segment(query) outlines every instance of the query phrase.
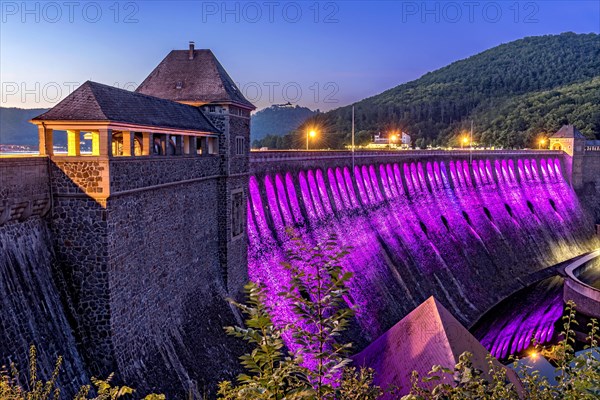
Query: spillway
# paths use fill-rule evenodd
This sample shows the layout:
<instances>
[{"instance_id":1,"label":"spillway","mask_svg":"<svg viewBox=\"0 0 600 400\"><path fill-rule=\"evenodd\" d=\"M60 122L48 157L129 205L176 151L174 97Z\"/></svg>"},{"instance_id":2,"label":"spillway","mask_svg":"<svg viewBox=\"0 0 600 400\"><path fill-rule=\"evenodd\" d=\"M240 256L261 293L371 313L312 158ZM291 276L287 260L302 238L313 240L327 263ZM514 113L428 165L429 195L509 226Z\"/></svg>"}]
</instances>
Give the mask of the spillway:
<instances>
[{"instance_id":1,"label":"spillway","mask_svg":"<svg viewBox=\"0 0 600 400\"><path fill-rule=\"evenodd\" d=\"M522 279L539 270L589 250L599 245L573 191L564 177L560 158L531 156L500 159L418 159L357 165L343 165L268 171L250 176L248 201L249 277L265 287L275 320L282 324L294 321L288 305L276 294L289 284L289 274L281 264L292 244L286 230L289 226L309 245L322 240L330 233L337 234L342 245L353 247L342 268L353 273L347 304L357 307L353 339L361 346L377 337L431 295L435 296L464 324L469 326L489 308L524 285Z\"/></svg>"},{"instance_id":2,"label":"spillway","mask_svg":"<svg viewBox=\"0 0 600 400\"><path fill-rule=\"evenodd\" d=\"M0 309L0 331L6 334L0 341L0 363L15 363L20 373L20 383L27 382L29 365L28 360L29 347L36 344L39 377L50 379L57 357L62 356L64 360L58 380L62 396L73 397L81 385L88 384L89 374L79 353L74 336L60 301L57 289L52 279L51 264L54 257L49 229L42 219L35 217L23 222L0 225Z\"/></svg>"}]
</instances>

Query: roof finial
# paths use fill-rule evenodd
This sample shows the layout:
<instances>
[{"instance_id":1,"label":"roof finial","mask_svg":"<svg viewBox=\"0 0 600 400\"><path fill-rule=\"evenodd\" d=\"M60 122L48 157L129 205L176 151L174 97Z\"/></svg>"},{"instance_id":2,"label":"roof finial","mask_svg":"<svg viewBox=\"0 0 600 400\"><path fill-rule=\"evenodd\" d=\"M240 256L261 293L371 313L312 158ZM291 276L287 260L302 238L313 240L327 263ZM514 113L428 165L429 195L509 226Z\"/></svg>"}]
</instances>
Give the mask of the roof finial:
<instances>
[{"instance_id":1,"label":"roof finial","mask_svg":"<svg viewBox=\"0 0 600 400\"><path fill-rule=\"evenodd\" d=\"M194 49L195 45L194 41L190 41L189 44L189 55L188 59L191 60L193 60L194 56Z\"/></svg>"}]
</instances>

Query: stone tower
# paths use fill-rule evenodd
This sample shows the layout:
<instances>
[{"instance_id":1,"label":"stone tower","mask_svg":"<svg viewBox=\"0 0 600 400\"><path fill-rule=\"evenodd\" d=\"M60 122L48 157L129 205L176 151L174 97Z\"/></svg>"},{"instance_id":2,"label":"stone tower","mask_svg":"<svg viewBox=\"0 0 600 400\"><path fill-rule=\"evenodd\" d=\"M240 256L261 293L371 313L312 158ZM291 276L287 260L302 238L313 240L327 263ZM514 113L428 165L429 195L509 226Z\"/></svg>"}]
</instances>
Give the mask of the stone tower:
<instances>
[{"instance_id":1,"label":"stone tower","mask_svg":"<svg viewBox=\"0 0 600 400\"><path fill-rule=\"evenodd\" d=\"M190 391L199 395L238 368L239 344L225 335L223 328L237 322L226 298L238 296L247 278L247 240L245 212L248 181L250 112L255 107L244 98L210 50L195 50L192 43L189 50L172 51L135 92L88 81L47 112L30 121L38 126L41 155L48 156L52 206L49 221L53 236L56 258L53 272L80 351L92 375L104 377L115 371L117 382L125 382L137 388L139 394L160 390L170 397L182 397ZM69 143L67 153L54 152L53 138L65 133Z\"/></svg>"},{"instance_id":2,"label":"stone tower","mask_svg":"<svg viewBox=\"0 0 600 400\"><path fill-rule=\"evenodd\" d=\"M214 55L210 49L195 49L194 42L190 42L188 50L172 50L137 88L136 92L199 107L220 131L218 152L221 157L222 175L228 177L220 182L220 205L224 205L219 226L219 242L222 248L220 254L224 277L231 295L237 296L247 280L247 236L245 230L250 144L250 113L256 107L246 99Z\"/></svg>"},{"instance_id":3,"label":"stone tower","mask_svg":"<svg viewBox=\"0 0 600 400\"><path fill-rule=\"evenodd\" d=\"M576 189L580 188L583 183L584 171L583 171L586 142L586 138L572 125L565 125L549 137L549 145L551 150L562 150L569 156L565 160L567 176L571 178L571 185Z\"/></svg>"}]
</instances>

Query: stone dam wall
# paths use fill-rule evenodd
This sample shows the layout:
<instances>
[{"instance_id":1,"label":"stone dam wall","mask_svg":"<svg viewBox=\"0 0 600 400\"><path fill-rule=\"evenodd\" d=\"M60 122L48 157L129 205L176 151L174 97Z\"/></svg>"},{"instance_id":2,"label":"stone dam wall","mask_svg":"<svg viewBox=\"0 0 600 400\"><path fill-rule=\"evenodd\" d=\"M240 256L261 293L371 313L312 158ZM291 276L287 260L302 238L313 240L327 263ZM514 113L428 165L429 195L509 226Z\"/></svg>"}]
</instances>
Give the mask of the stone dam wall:
<instances>
[{"instance_id":1,"label":"stone dam wall","mask_svg":"<svg viewBox=\"0 0 600 400\"><path fill-rule=\"evenodd\" d=\"M117 380L137 388L139 396L154 390L182 399L190 391L197 395L213 391L218 380L233 379L239 371L238 357L244 350L240 341L227 337L221 327L238 323L241 318L226 300L229 296L236 297L249 276L258 281L286 282L278 267L289 244L282 227L292 225L309 243L334 230L355 249L351 255L355 274L351 301L361 307L351 335L362 347L433 293L466 325L493 303L522 286L532 272L599 245L593 234L592 223L581 208L562 166L562 152L461 153L419 152L355 154L354 167L349 153L252 153L249 165L251 180L243 171L248 160L230 160L222 156L161 158L40 157L0 159L0 288L2 295L0 321L0 352L1 362L14 361L26 370L28 345L38 344L45 377L59 354L66 358L62 386L73 390L92 376L105 376L115 371Z\"/></svg>"},{"instance_id":2,"label":"stone dam wall","mask_svg":"<svg viewBox=\"0 0 600 400\"><path fill-rule=\"evenodd\" d=\"M600 246L593 222L581 206L564 172L563 153L550 151L458 152L406 152L377 156L367 153L355 154L354 171L347 154L267 153L253 157L251 167L249 215L249 272L252 279L262 282L269 288L271 305L278 304L277 317L281 323L296 323L280 304L277 295L291 278L280 265L293 245L284 228L293 225L297 234L310 245L335 232L343 244L353 248L344 268L355 273L348 302L358 307L353 339L364 346L383 333L429 296L434 294L465 326L470 326L493 305L526 285L544 268Z\"/></svg>"}]
</instances>

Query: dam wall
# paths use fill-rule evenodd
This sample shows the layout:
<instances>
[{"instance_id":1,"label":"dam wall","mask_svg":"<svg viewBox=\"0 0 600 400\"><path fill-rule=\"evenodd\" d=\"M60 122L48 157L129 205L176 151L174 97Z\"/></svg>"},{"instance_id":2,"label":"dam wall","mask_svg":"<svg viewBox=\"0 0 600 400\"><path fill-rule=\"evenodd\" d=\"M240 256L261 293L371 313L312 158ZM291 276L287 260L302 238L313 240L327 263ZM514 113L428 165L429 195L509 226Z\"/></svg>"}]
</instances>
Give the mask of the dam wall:
<instances>
[{"instance_id":1,"label":"dam wall","mask_svg":"<svg viewBox=\"0 0 600 400\"><path fill-rule=\"evenodd\" d=\"M47 377L57 355L65 356L64 386L74 389L93 375L103 377L115 371L115 382L137 387L139 396L154 390L179 399L185 393L211 393L220 379L232 379L239 371L238 356L244 352L243 343L226 335L221 327L239 323L240 317L225 298L238 296L241 287L249 278L267 285L271 305L277 304L277 294L289 278L280 266L292 244L284 230L290 225L307 244L319 241L329 233L337 233L342 244L353 248L344 267L354 273L348 304L358 307L350 335L359 346L366 345L431 295L435 295L463 324L470 325L489 307L527 283L529 276L546 267L600 245L570 183L562 152L543 151L503 152L403 152L306 152L261 152L237 158L221 154L131 157L62 156L0 159L0 230L2 294L1 334L16 339L0 343L0 357L26 367L27 346L37 344ZM284 306L276 316L278 323L291 322Z\"/></svg>"},{"instance_id":2,"label":"dam wall","mask_svg":"<svg viewBox=\"0 0 600 400\"><path fill-rule=\"evenodd\" d=\"M20 382L26 385L29 365L28 355L30 345L36 345L39 375L49 379L58 356L62 356L64 360L59 382L65 396L73 396L80 386L89 383L88 371L78 351L74 333L65 313L53 277L53 263L55 259L53 241L47 218L51 203L48 164L48 158L0 158L0 203L2 207L0 222L0 332L0 364L15 363L20 373Z\"/></svg>"},{"instance_id":3,"label":"dam wall","mask_svg":"<svg viewBox=\"0 0 600 400\"><path fill-rule=\"evenodd\" d=\"M589 146L581 157L582 159L582 164L581 185L575 189L583 205L590 214L597 224L600 224L600 146Z\"/></svg>"},{"instance_id":4,"label":"dam wall","mask_svg":"<svg viewBox=\"0 0 600 400\"><path fill-rule=\"evenodd\" d=\"M494 304L526 285L530 276L547 267L600 246L594 226L582 208L564 170L563 153L554 151L458 152L393 152L389 154L355 154L353 167L348 155L310 152L306 161L297 151L286 154L253 154L251 165L248 229L249 235L249 277L266 285L279 323L294 323L292 314L285 312L277 295L291 278L281 265L293 245L285 229L289 226L309 245L323 239L330 233L337 234L341 244L353 248L342 268L354 274L347 305L357 307L353 339L362 346L379 336L429 296L434 295L464 324L469 326Z\"/></svg>"},{"instance_id":5,"label":"dam wall","mask_svg":"<svg viewBox=\"0 0 600 400\"><path fill-rule=\"evenodd\" d=\"M54 157L51 164L54 201L51 223L57 250L57 282L63 296L63 301L75 324L81 351L92 373L101 377L115 371L118 380L138 389L140 393L157 392L176 397L188 392L203 393L214 388L214 384L238 371L237 356L241 354L240 344L225 334L222 327L236 323L235 316L226 299L229 295L227 278L245 279L245 263L240 262L228 270L221 262L220 219L228 210L218 205L223 203L224 185L233 185L222 176L222 159L218 156L182 156L175 157L125 157L93 160L88 157ZM245 236L239 236L236 243L244 242L242 247L245 251ZM247 183L243 180L237 184L244 190Z\"/></svg>"}]
</instances>

